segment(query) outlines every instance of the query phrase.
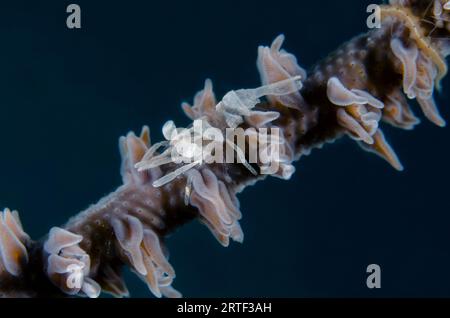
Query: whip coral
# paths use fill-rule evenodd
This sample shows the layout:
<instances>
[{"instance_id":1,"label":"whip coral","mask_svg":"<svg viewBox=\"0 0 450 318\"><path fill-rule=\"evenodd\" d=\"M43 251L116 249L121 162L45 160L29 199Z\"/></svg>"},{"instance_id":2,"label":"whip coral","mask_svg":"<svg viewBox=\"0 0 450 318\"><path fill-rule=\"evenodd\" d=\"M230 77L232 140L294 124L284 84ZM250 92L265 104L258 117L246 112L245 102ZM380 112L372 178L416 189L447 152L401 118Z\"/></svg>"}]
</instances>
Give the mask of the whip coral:
<instances>
[{"instance_id":1,"label":"whip coral","mask_svg":"<svg viewBox=\"0 0 450 318\"><path fill-rule=\"evenodd\" d=\"M450 54L450 1L391 0L389 4L381 6L381 27L352 39L307 71L300 67L295 56L282 49L284 35L277 36L270 47L258 47L257 66L262 82L260 87L230 91L217 102L210 79L206 81L204 89L196 94L192 105L185 103L181 107L194 124L185 129L177 128L171 120L163 126L164 141L151 144L149 130L146 126L138 136L131 132L119 139L123 185L61 226L52 228L43 240L33 240L24 232L17 212L6 209L0 214L0 295L6 297L28 297L78 295L97 297L104 291L119 297L130 295L120 273L124 265L128 266L144 281L155 296L180 297L180 293L172 287L176 272L169 262L168 251L165 245L165 237L183 224L196 219L205 225L223 246L228 246L231 240L243 243L244 235L239 222L242 217L237 196L244 188L267 176L273 176L288 180L295 171L293 162L312 150L346 135L357 142L363 149L377 154L399 171L403 166L381 130L382 122L407 130L414 128L420 121L408 104L408 99L416 99L426 118L442 128L445 124L432 97L447 71L446 57ZM221 152L231 154L233 162L212 160ZM226 133L228 129L241 129L243 140L235 142L235 136ZM256 152L260 157L251 156Z\"/></svg>"}]
</instances>

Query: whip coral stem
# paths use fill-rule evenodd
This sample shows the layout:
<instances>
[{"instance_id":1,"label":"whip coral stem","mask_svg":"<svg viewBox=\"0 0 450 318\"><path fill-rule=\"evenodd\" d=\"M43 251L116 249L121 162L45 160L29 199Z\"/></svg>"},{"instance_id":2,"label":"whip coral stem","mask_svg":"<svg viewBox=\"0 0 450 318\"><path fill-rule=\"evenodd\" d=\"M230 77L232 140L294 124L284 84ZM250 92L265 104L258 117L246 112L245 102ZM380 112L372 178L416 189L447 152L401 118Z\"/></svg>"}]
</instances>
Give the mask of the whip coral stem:
<instances>
[{"instance_id":1,"label":"whip coral stem","mask_svg":"<svg viewBox=\"0 0 450 318\"><path fill-rule=\"evenodd\" d=\"M244 188L270 175L288 180L295 171L293 162L315 149L346 135L357 142L364 150L377 154L398 170L403 170L403 165L381 129L383 122L408 131L420 122L408 104L408 99L416 99L425 116L438 126L446 126L432 97L436 86L447 71L446 56L450 53L449 30L449 2L432 0L434 7L426 1L412 0L391 0L391 4L382 6L382 26L347 42L307 72L299 65L295 56L282 49L284 35L277 37L270 47L258 47L257 67L261 78L260 87L230 91L217 102L211 80L206 80L204 89L195 95L193 105L183 103L182 108L194 124L185 129L177 127L171 120L163 126L164 141L151 145L148 127L144 127L139 137L131 132L118 140L122 160L121 172L123 184L96 204L70 219L64 226L52 228L48 236L40 241L33 241L23 231L17 212L4 211L0 216L0 296L82 295L97 298L103 290L121 298L130 294L121 277L121 268L128 265L145 283L156 297L181 297L180 293L172 287L175 275L164 239L185 223L197 219L208 228L221 245L228 246L230 241L243 242L244 234L239 222L242 217L237 196ZM209 161L221 151L231 150L233 161ZM241 134L228 138L227 129L234 129ZM432 26L422 21L440 21ZM432 31L437 37L427 37ZM250 155L256 152L261 157Z\"/></svg>"}]
</instances>

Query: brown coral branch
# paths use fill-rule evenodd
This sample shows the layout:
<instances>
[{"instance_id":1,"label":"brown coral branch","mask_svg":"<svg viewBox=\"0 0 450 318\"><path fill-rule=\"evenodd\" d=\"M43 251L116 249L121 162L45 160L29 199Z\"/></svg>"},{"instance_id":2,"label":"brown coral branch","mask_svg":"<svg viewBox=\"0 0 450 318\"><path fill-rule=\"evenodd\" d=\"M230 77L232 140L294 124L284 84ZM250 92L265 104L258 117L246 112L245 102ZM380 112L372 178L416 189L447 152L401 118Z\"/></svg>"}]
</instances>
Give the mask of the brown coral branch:
<instances>
[{"instance_id":1,"label":"brown coral branch","mask_svg":"<svg viewBox=\"0 0 450 318\"><path fill-rule=\"evenodd\" d=\"M281 35L268 47L259 47L257 64L262 80L262 87L228 92L218 103L213 92L211 81L207 80L204 89L195 96L193 106L182 104L183 111L195 122L188 132L195 134L196 124L204 128L216 129L226 139L216 140L202 135L202 146L214 146L214 151L201 149L201 155L211 158L220 150L233 153L234 163L206 162L202 159L188 163L176 162L171 155L175 149L191 160L199 150L186 140L184 133L171 122L164 124L163 133L167 140L151 146L148 128L144 127L139 137L132 133L119 139L122 162L123 185L91 207L70 219L62 228L54 227L43 241L33 241L24 233L17 213L6 210L0 216L0 289L2 296L49 296L82 295L97 297L103 290L121 298L129 294L120 274L123 265L127 265L145 281L155 296L180 297L179 293L171 286L176 273L169 262L164 240L172 231L195 218L207 226L222 246L228 246L230 239L241 243L244 237L239 222L241 215L237 194L247 186L270 175L288 180L294 171L293 162L314 149L345 135L357 141L363 149L376 153L398 170L403 168L392 147L388 144L380 127L382 121L403 129L411 129L419 123L405 97L417 100L426 117L439 126L444 126L445 122L439 114L433 98L435 86L446 73L445 57L450 53L448 2L433 0L433 11L429 2L416 0L392 0L390 5L381 6L382 27L357 37L346 43L307 73L298 65L295 57L281 48L284 39ZM244 137L242 145L225 135L228 128L241 129ZM272 144L262 145L258 139L263 130L271 138ZM260 151L268 160L251 160L252 150ZM431 27L428 21L442 21ZM432 31L436 38L427 37Z\"/></svg>"}]
</instances>

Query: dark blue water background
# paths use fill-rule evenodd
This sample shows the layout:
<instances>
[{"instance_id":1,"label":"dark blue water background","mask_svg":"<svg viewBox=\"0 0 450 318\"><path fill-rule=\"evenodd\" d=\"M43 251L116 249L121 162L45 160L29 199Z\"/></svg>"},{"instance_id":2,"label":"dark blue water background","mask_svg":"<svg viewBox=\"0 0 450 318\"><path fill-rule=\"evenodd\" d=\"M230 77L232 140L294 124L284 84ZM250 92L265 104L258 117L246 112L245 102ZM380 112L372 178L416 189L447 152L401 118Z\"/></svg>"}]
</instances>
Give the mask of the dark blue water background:
<instances>
[{"instance_id":1,"label":"dark blue water background","mask_svg":"<svg viewBox=\"0 0 450 318\"><path fill-rule=\"evenodd\" d=\"M131 130L138 132L143 125L149 125L155 141L161 139L160 126L170 118L181 126L190 123L179 107L182 101L190 101L208 76L212 79L219 97L229 90L258 86L260 82L255 65L257 45L270 43L279 32L286 34L285 48L296 55L301 65L307 68L344 41L366 30L366 6L371 1L283 1L76 1L82 7L82 30L68 30L65 25L67 1L19 1L2 1L0 6L0 205L19 210L26 230L35 238L43 236L51 226L63 224L68 218L120 185L118 138ZM361 151L354 142L344 139L317 151L297 164L297 172L289 182L271 178L240 194L246 243L222 248L204 227L195 222L184 227L169 239L172 263L178 273L174 285L188 297L267 296L307 297L386 296L450 296L450 210L448 181L450 176L450 128L440 129L425 121L415 131L407 132L385 127L385 132L406 168L404 173L396 172L376 156ZM366 265L378 263L382 269L382 289L370 291L366 286ZM450 118L449 78L443 82L443 92L436 97L444 116ZM149 296L150 292L133 274L126 273L128 284L133 296Z\"/></svg>"}]
</instances>

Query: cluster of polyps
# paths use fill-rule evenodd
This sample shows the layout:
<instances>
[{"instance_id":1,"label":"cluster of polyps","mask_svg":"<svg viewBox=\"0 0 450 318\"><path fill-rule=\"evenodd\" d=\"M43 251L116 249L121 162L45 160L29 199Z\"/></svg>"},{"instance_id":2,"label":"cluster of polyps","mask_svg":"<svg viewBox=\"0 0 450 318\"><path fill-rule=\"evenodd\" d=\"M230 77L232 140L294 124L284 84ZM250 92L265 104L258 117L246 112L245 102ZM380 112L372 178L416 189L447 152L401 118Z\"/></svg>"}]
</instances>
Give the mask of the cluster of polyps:
<instances>
[{"instance_id":1,"label":"cluster of polyps","mask_svg":"<svg viewBox=\"0 0 450 318\"><path fill-rule=\"evenodd\" d=\"M46 253L47 274L51 281L64 292L71 295L79 294L83 294L91 298L95 298L99 296L101 289L100 285L91 278L89 276L91 264L90 257L84 250L80 248L79 244L83 239L83 237L58 227L55 227L50 230L49 236L44 245L44 250Z\"/></svg>"},{"instance_id":2,"label":"cluster of polyps","mask_svg":"<svg viewBox=\"0 0 450 318\"><path fill-rule=\"evenodd\" d=\"M327 84L327 96L330 102L339 107L336 113L338 122L352 138L362 142L358 143L366 150L377 154L384 158L399 170L404 169L397 156L385 139L379 125L381 119L401 129L411 129L421 121L414 114L407 102L405 96L409 99L416 99L426 117L435 124L442 127L446 125L445 121L441 116L434 100L433 94L441 78L447 73L447 67L444 58L450 52L438 46L430 44L431 39L426 35L420 26L421 20L413 16L406 6L410 5L410 0L392 0L391 3L398 6L383 6L382 15L384 19L391 18L402 23L402 27L396 32L392 33L388 47L393 58L394 67L396 72L402 74L402 89L394 89L385 96L383 102L375 97L369 90L363 90L352 88L352 82L347 78L331 77ZM433 5L433 14L437 22L435 28L442 28L447 15L443 10L449 10L450 2L444 2L437 0L429 3Z\"/></svg>"},{"instance_id":3,"label":"cluster of polyps","mask_svg":"<svg viewBox=\"0 0 450 318\"><path fill-rule=\"evenodd\" d=\"M10 275L17 277L22 274L23 267L28 261L28 254L26 246L30 239L28 235L24 232L20 221L18 211L11 211L7 208L2 212L0 212L0 274L5 271Z\"/></svg>"},{"instance_id":4,"label":"cluster of polyps","mask_svg":"<svg viewBox=\"0 0 450 318\"><path fill-rule=\"evenodd\" d=\"M424 113L427 118L438 126L445 126L445 122L439 113L434 100L433 95L436 78L438 74L437 68L432 59L423 51L418 48L416 44L410 43L408 48L400 39L393 38L391 42L391 48L393 53L400 61L403 73L403 91L410 100L416 98Z\"/></svg>"},{"instance_id":5,"label":"cluster of polyps","mask_svg":"<svg viewBox=\"0 0 450 318\"><path fill-rule=\"evenodd\" d=\"M171 285L175 276L175 271L169 263L166 256L163 251L159 237L150 227L144 224L137 218L130 215L124 215L113 218L111 222L115 235L128 264L146 283L155 296L160 297L163 295L169 297L181 297L180 293L174 289Z\"/></svg>"},{"instance_id":6,"label":"cluster of polyps","mask_svg":"<svg viewBox=\"0 0 450 318\"><path fill-rule=\"evenodd\" d=\"M338 107L336 114L338 123L342 126L350 137L361 142L359 143L362 148L368 151L376 153L390 162L392 166L398 170L402 170L403 167L394 151L384 138L384 134L379 127L379 123L382 118L384 103L376 98L368 92L358 89L348 89L337 77L333 77L328 80L327 87L327 95L330 102Z\"/></svg>"},{"instance_id":7,"label":"cluster of polyps","mask_svg":"<svg viewBox=\"0 0 450 318\"><path fill-rule=\"evenodd\" d=\"M338 78L333 77L328 80L327 93L328 97L333 104L341 107L337 111L337 118L339 123L348 130L349 135L356 140L361 140L368 144L374 144L373 136L378 129L378 124L381 118L381 110L384 106L383 103L365 91L357 89L348 89L342 84Z\"/></svg>"}]
</instances>

